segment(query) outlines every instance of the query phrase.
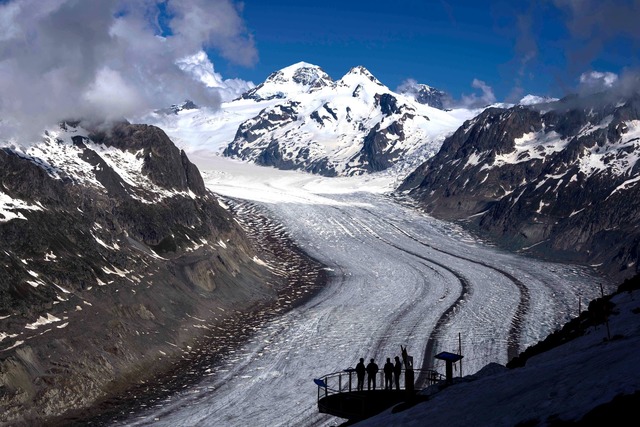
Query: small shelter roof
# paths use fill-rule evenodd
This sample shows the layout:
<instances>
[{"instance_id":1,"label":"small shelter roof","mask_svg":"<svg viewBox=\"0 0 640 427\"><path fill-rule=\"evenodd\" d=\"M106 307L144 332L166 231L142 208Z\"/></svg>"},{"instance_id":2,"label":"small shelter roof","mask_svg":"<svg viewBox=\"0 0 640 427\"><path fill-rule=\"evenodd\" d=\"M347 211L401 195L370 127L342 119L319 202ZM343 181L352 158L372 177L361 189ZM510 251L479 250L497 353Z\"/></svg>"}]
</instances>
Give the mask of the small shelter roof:
<instances>
[{"instance_id":1,"label":"small shelter roof","mask_svg":"<svg viewBox=\"0 0 640 427\"><path fill-rule=\"evenodd\" d=\"M437 359L453 362L454 363L462 359L464 357L461 355L444 351L434 356Z\"/></svg>"}]
</instances>

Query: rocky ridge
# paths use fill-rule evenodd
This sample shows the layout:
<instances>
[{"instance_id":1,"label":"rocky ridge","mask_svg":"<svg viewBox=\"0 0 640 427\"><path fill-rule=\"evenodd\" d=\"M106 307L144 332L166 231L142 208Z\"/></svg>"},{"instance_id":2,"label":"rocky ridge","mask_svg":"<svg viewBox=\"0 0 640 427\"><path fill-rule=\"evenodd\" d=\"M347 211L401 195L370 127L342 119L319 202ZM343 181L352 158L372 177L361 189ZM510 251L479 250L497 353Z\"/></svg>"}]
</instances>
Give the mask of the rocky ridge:
<instances>
[{"instance_id":1,"label":"rocky ridge","mask_svg":"<svg viewBox=\"0 0 640 427\"><path fill-rule=\"evenodd\" d=\"M0 149L0 344L0 422L15 425L39 425L70 410L85 408L108 395L150 376L182 357L182 352L203 334L224 326L227 319L260 304L277 301L279 289L289 280L287 271L276 267L282 260L267 250L270 245L256 246L226 205L206 189L198 170L158 127L120 123L107 130L89 130L64 122L60 128L47 132L43 141L27 148L7 147Z\"/></svg>"},{"instance_id":2,"label":"rocky ridge","mask_svg":"<svg viewBox=\"0 0 640 427\"><path fill-rule=\"evenodd\" d=\"M586 97L571 96L556 102L509 108L490 108L467 122L444 142L440 151L409 176L398 190L418 200L424 209L435 216L451 220L462 220L508 247L558 259L599 265L607 273L626 277L638 271L640 235L637 231L640 224L640 206L638 202L640 175L640 99L638 95L612 98L599 94Z\"/></svg>"}]
</instances>

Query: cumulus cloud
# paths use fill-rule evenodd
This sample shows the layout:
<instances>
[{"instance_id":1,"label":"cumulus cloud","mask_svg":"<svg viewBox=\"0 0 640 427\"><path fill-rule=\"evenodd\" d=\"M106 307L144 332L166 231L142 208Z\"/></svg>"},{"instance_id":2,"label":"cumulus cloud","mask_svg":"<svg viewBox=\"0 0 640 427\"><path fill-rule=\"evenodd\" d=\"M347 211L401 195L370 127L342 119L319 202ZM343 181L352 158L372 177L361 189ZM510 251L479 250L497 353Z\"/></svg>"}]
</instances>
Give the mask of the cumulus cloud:
<instances>
[{"instance_id":1,"label":"cumulus cloud","mask_svg":"<svg viewBox=\"0 0 640 427\"><path fill-rule=\"evenodd\" d=\"M612 102L623 98L627 98L640 95L640 69L626 68L619 74L611 72L592 71L581 73L579 80L579 85L576 91L582 95L589 95L597 93L601 102Z\"/></svg>"},{"instance_id":2,"label":"cumulus cloud","mask_svg":"<svg viewBox=\"0 0 640 427\"><path fill-rule=\"evenodd\" d=\"M609 105L616 105L627 100L640 96L640 70L636 69L625 69L619 74L608 72L603 72L593 71L582 73L580 79L580 84L577 89L577 96L571 96L561 99L559 103L548 106L562 112L569 111L573 109L596 108Z\"/></svg>"},{"instance_id":3,"label":"cumulus cloud","mask_svg":"<svg viewBox=\"0 0 640 427\"><path fill-rule=\"evenodd\" d=\"M484 81L474 78L471 85L474 89L479 89L481 93L473 93L469 95L463 94L459 101L451 101L451 104L446 107L451 108L480 108L492 104L496 102L496 98L492 87L485 83Z\"/></svg>"},{"instance_id":4,"label":"cumulus cloud","mask_svg":"<svg viewBox=\"0 0 640 427\"><path fill-rule=\"evenodd\" d=\"M180 59L176 63L180 69L184 71L209 88L215 88L220 95L223 102L232 100L255 86L252 82L248 82L240 79L224 79L219 73L215 72L213 64L203 50L196 54Z\"/></svg>"},{"instance_id":5,"label":"cumulus cloud","mask_svg":"<svg viewBox=\"0 0 640 427\"><path fill-rule=\"evenodd\" d=\"M611 72L590 71L581 74L579 79L581 91L596 92L612 88L618 80L618 75Z\"/></svg>"},{"instance_id":6,"label":"cumulus cloud","mask_svg":"<svg viewBox=\"0 0 640 427\"><path fill-rule=\"evenodd\" d=\"M241 81L225 81L213 69L213 64L204 55L201 62L205 67L199 76L181 65L187 58L203 54L204 49L214 49L225 59L241 65L250 65L258 59L253 39L246 29L238 8L231 0L102 0L98 1L54 0L14 0L0 4L0 139L21 138L36 138L45 127L65 118L84 118L96 120L121 118L147 109L163 107L188 98L201 105L215 107L234 90L240 90L247 85ZM203 77L208 72L218 80L218 85L203 85Z\"/></svg>"},{"instance_id":7,"label":"cumulus cloud","mask_svg":"<svg viewBox=\"0 0 640 427\"><path fill-rule=\"evenodd\" d=\"M396 92L401 93L405 93L414 94L418 92L419 90L419 84L416 79L411 78L407 78L396 88Z\"/></svg>"}]
</instances>

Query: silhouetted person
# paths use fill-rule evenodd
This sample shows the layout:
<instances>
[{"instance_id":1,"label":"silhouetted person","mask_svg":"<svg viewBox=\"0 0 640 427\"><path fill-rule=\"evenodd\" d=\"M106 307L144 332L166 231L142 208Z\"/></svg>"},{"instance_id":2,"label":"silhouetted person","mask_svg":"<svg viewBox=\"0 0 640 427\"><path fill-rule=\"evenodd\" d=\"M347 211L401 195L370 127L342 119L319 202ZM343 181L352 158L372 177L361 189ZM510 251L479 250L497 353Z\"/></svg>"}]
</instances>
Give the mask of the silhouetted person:
<instances>
[{"instance_id":1,"label":"silhouetted person","mask_svg":"<svg viewBox=\"0 0 640 427\"><path fill-rule=\"evenodd\" d=\"M405 367L405 389L409 392L413 392L414 388L414 379L413 362L413 358L407 354L407 346L403 347L401 346L401 351L402 355L403 363Z\"/></svg>"},{"instance_id":2,"label":"silhouetted person","mask_svg":"<svg viewBox=\"0 0 640 427\"><path fill-rule=\"evenodd\" d=\"M359 391L363 391L365 374L366 370L364 363L364 358L360 358L360 360L355 369L357 376L357 390Z\"/></svg>"},{"instance_id":3,"label":"silhouetted person","mask_svg":"<svg viewBox=\"0 0 640 427\"><path fill-rule=\"evenodd\" d=\"M387 358L387 360L383 368L385 379L385 390L392 390L393 386L393 380L394 366L391 362L390 358Z\"/></svg>"},{"instance_id":4,"label":"silhouetted person","mask_svg":"<svg viewBox=\"0 0 640 427\"><path fill-rule=\"evenodd\" d=\"M368 389L371 390L371 386L373 383L373 390L377 389L376 388L376 375L379 369L377 364L375 363L373 358L372 358L366 368L366 369L368 376Z\"/></svg>"},{"instance_id":5,"label":"silhouetted person","mask_svg":"<svg viewBox=\"0 0 640 427\"><path fill-rule=\"evenodd\" d=\"M402 364L399 357L397 355L395 358L394 373L394 377L396 390L400 391L400 377L402 369Z\"/></svg>"},{"instance_id":6,"label":"silhouetted person","mask_svg":"<svg viewBox=\"0 0 640 427\"><path fill-rule=\"evenodd\" d=\"M404 348L401 344L400 347L401 347L401 351L404 367L405 365L405 369L409 369L408 362L408 354L406 349L406 345Z\"/></svg>"}]
</instances>

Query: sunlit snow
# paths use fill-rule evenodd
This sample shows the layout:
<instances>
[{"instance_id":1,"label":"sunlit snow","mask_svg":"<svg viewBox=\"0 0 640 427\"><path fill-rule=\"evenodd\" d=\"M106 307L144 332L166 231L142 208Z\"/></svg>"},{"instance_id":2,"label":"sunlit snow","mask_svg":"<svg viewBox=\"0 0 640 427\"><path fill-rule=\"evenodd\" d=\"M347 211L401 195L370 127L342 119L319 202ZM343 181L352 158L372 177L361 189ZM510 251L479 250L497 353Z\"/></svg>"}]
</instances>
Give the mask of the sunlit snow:
<instances>
[{"instance_id":1,"label":"sunlit snow","mask_svg":"<svg viewBox=\"0 0 640 427\"><path fill-rule=\"evenodd\" d=\"M0 192L0 222L6 222L15 219L19 219L26 220L26 217L19 210L25 210L38 211L43 209L39 204L30 204L22 200L13 198L1 191Z\"/></svg>"},{"instance_id":2,"label":"sunlit snow","mask_svg":"<svg viewBox=\"0 0 640 427\"><path fill-rule=\"evenodd\" d=\"M27 324L24 328L29 329L35 330L41 326L61 321L62 320L51 314L47 313L47 317L39 316L39 317L35 322Z\"/></svg>"},{"instance_id":3,"label":"sunlit snow","mask_svg":"<svg viewBox=\"0 0 640 427\"><path fill-rule=\"evenodd\" d=\"M538 261L500 251L474 238L458 227L431 218L387 196L398 178L390 173L349 178L324 178L302 173L263 168L199 152L193 159L205 176L206 184L215 192L231 198L244 198L259 204L282 223L300 246L330 268L330 283L313 299L260 327L251 340L218 365L212 367L202 383L123 423L127 425L173 426L178 425L336 425L336 418L317 413L314 378L355 365L359 357L382 359L399 354L400 345L407 345L418 366L432 366L443 372L444 368L425 353L427 341L436 343L432 351L456 350L461 335L465 374L472 374L490 362L506 363L508 355L534 343L577 314L578 300L587 301L598 295L597 278L584 268Z\"/></svg>"}]
</instances>

